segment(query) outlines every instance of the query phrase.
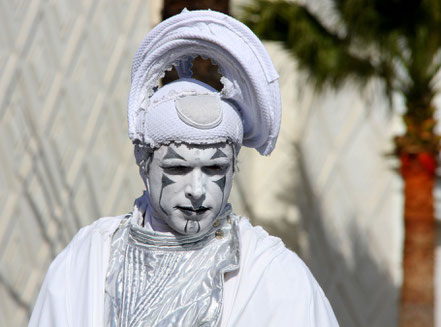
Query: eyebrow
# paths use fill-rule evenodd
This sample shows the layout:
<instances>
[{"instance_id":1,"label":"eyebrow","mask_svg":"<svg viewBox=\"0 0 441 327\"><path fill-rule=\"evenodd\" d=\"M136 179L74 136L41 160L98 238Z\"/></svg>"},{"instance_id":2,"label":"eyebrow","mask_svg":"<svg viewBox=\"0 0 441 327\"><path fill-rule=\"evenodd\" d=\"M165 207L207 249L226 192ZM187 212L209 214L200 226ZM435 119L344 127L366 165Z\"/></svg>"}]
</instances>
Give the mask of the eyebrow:
<instances>
[{"instance_id":1,"label":"eyebrow","mask_svg":"<svg viewBox=\"0 0 441 327\"><path fill-rule=\"evenodd\" d=\"M167 152L166 154L163 158L163 160L170 159L179 159L184 161L188 161L185 159L177 153L170 147L167 148Z\"/></svg>"},{"instance_id":2,"label":"eyebrow","mask_svg":"<svg viewBox=\"0 0 441 327\"><path fill-rule=\"evenodd\" d=\"M216 150L216 151L210 159L211 159L224 158L222 157L228 158L228 157L224 152L219 149Z\"/></svg>"}]
</instances>

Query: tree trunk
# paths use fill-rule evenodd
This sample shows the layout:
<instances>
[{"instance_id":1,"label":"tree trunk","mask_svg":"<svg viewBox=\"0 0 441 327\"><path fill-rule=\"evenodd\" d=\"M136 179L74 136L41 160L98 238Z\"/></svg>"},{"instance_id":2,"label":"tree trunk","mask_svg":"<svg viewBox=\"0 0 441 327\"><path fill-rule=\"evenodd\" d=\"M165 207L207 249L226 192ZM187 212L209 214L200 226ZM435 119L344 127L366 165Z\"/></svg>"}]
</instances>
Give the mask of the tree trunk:
<instances>
[{"instance_id":1,"label":"tree trunk","mask_svg":"<svg viewBox=\"0 0 441 327\"><path fill-rule=\"evenodd\" d=\"M403 282L401 300L400 327L424 327L433 326L434 322L434 254L436 230L435 226L433 202L433 191L435 176L436 162L435 155L428 153L421 153L417 155L401 154L401 172L404 182L405 206L404 210L405 238L403 262Z\"/></svg>"}]
</instances>

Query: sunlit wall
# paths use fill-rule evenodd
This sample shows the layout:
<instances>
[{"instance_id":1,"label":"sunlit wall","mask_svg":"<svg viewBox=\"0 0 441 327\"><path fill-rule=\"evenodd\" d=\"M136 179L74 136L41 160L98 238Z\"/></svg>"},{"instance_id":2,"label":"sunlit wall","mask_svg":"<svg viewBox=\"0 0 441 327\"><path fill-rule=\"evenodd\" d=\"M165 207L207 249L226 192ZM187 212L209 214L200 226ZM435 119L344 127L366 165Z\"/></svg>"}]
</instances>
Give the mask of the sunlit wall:
<instances>
[{"instance_id":1,"label":"sunlit wall","mask_svg":"<svg viewBox=\"0 0 441 327\"><path fill-rule=\"evenodd\" d=\"M134 198L143 191L133 158L131 145L127 137L126 104L130 81L131 60L139 42L160 14L157 1L86 0L82 1L14 1L0 0L0 284L0 326L25 326L41 283L50 262L80 228L101 216L124 213L130 210Z\"/></svg>"}]
</instances>

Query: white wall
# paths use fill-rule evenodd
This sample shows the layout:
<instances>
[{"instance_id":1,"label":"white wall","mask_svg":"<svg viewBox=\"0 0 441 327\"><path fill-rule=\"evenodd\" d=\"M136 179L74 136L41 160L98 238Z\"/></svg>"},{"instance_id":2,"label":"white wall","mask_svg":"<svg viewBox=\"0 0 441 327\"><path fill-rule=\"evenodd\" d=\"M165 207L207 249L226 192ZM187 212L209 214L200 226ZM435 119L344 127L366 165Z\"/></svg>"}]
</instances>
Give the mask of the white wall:
<instances>
[{"instance_id":1,"label":"white wall","mask_svg":"<svg viewBox=\"0 0 441 327\"><path fill-rule=\"evenodd\" d=\"M0 281L0 326L25 326L32 306L49 263L81 227L101 216L131 211L134 198L141 193L142 187L133 158L131 145L127 137L126 104L130 82L130 70L131 60L138 44L151 27L158 14L157 1L85 0L81 1L13 1L1 0L0 5Z\"/></svg>"}]
</instances>

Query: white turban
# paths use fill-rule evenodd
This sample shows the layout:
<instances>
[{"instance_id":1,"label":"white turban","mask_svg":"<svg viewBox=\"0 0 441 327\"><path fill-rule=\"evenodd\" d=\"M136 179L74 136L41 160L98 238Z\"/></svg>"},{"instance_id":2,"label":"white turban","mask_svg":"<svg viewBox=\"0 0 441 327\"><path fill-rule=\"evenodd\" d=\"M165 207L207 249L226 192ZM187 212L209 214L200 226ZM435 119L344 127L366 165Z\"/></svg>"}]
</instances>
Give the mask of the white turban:
<instances>
[{"instance_id":1,"label":"white turban","mask_svg":"<svg viewBox=\"0 0 441 327\"><path fill-rule=\"evenodd\" d=\"M149 33L140 45L133 61L132 70L132 80L128 105L129 136L134 143L145 144L153 148L173 141L192 143L216 143L220 141L229 140L236 144L256 148L262 155L268 155L274 148L280 127L281 109L278 75L264 47L257 37L244 25L231 17L218 12L205 11L185 11L162 22ZM223 89L219 92L202 83L191 79L191 61L198 56L211 59L219 68ZM179 75L182 79L161 88L156 92L160 80L172 66L176 67Z\"/></svg>"}]
</instances>

